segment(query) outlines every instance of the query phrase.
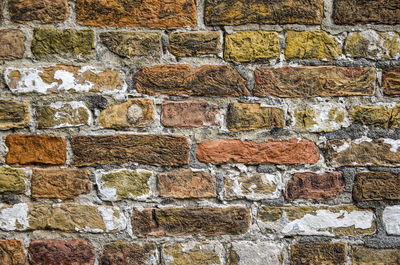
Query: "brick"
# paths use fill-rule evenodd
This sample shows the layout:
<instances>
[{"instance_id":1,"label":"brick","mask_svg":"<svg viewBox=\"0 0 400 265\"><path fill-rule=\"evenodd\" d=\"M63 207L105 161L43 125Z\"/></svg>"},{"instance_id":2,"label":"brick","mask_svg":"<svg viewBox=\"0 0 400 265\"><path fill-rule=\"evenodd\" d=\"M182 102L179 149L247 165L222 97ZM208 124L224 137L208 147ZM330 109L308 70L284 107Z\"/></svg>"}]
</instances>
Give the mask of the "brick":
<instances>
[{"instance_id":1,"label":"brick","mask_svg":"<svg viewBox=\"0 0 400 265\"><path fill-rule=\"evenodd\" d=\"M0 99L0 130L4 129L19 128L26 127L30 120L31 116L29 110L29 101L21 102L13 100Z\"/></svg>"},{"instance_id":2,"label":"brick","mask_svg":"<svg viewBox=\"0 0 400 265\"><path fill-rule=\"evenodd\" d=\"M392 235L400 235L400 226L399 222L400 218L400 205L395 205L393 206L388 206L384 208L382 219L383 219L383 223L387 234Z\"/></svg>"},{"instance_id":3,"label":"brick","mask_svg":"<svg viewBox=\"0 0 400 265\"><path fill-rule=\"evenodd\" d=\"M360 172L356 173L353 190L353 196L354 200L359 201L389 200L400 200L400 180L399 176L386 172Z\"/></svg>"},{"instance_id":4,"label":"brick","mask_svg":"<svg viewBox=\"0 0 400 265\"><path fill-rule=\"evenodd\" d=\"M284 250L282 245L271 242L263 241L258 242L246 241L235 241L237 242L232 242L230 246L228 260L227 265L237 265L260 264L282 264Z\"/></svg>"},{"instance_id":5,"label":"brick","mask_svg":"<svg viewBox=\"0 0 400 265\"><path fill-rule=\"evenodd\" d=\"M258 212L258 226L266 233L280 234L284 236L305 235L336 236L337 235L350 236L370 234L374 233L376 229L375 220L375 216L372 210L358 208L349 204L348 206L283 206L279 207L267 206L263 206Z\"/></svg>"},{"instance_id":6,"label":"brick","mask_svg":"<svg viewBox=\"0 0 400 265\"><path fill-rule=\"evenodd\" d=\"M92 116L90 111L84 103L80 101L72 101L70 102L54 102L49 105L44 106L36 108L38 127L39 129L48 128L55 128L78 127L92 124Z\"/></svg>"},{"instance_id":7,"label":"brick","mask_svg":"<svg viewBox=\"0 0 400 265\"><path fill-rule=\"evenodd\" d=\"M352 264L355 265L379 264L395 264L399 263L400 257L400 251L397 249L381 249L369 248L361 246L352 246Z\"/></svg>"},{"instance_id":8,"label":"brick","mask_svg":"<svg viewBox=\"0 0 400 265\"><path fill-rule=\"evenodd\" d=\"M192 241L179 243L163 245L162 252L162 259L166 265L183 264L211 264L215 265L220 264L224 264L224 249L223 245L219 242L212 241L210 242L193 242Z\"/></svg>"},{"instance_id":9,"label":"brick","mask_svg":"<svg viewBox=\"0 0 400 265\"><path fill-rule=\"evenodd\" d=\"M107 128L120 129L124 128L144 126L150 123L154 120L155 111L154 108L154 104L152 99L130 99L125 102L117 104L110 105L100 113L99 122L102 127Z\"/></svg>"},{"instance_id":10,"label":"brick","mask_svg":"<svg viewBox=\"0 0 400 265\"><path fill-rule=\"evenodd\" d=\"M153 56L160 57L162 53L161 32L154 32L150 31L146 32L124 32L106 32L100 34L100 39L103 44L111 51L116 54L122 57L132 58L136 56Z\"/></svg>"},{"instance_id":11,"label":"brick","mask_svg":"<svg viewBox=\"0 0 400 265\"><path fill-rule=\"evenodd\" d=\"M241 0L207 0L205 3L205 22L207 26L218 25L240 25L252 23L259 24L294 24L292 23L315 25L321 24L323 17L323 0L313 0L305 2L300 0L286 0L280 1L266 0L257 0L253 1Z\"/></svg>"},{"instance_id":12,"label":"brick","mask_svg":"<svg viewBox=\"0 0 400 265\"><path fill-rule=\"evenodd\" d=\"M62 168L54 168L50 169L33 169L32 173L31 186L31 191L32 197L37 198L48 198L69 199L73 199L82 194L86 194L90 192L91 186L89 179L89 171L85 170Z\"/></svg>"},{"instance_id":13,"label":"brick","mask_svg":"<svg viewBox=\"0 0 400 265\"><path fill-rule=\"evenodd\" d=\"M68 0L10 0L8 3L9 14L12 22L22 23L26 23L32 21L37 21L48 24L51 23L59 23L64 21L69 17L69 13Z\"/></svg>"},{"instance_id":14,"label":"brick","mask_svg":"<svg viewBox=\"0 0 400 265\"><path fill-rule=\"evenodd\" d=\"M383 76L382 85L384 89L384 94L389 95L400 95L400 66L397 66L389 68L383 70Z\"/></svg>"},{"instance_id":15,"label":"brick","mask_svg":"<svg viewBox=\"0 0 400 265\"><path fill-rule=\"evenodd\" d=\"M197 127L215 125L219 124L218 120L220 113L217 106L208 104L208 102L204 100L188 100L184 101L164 101L162 105L162 117L161 121L163 126L170 127Z\"/></svg>"},{"instance_id":16,"label":"brick","mask_svg":"<svg viewBox=\"0 0 400 265\"><path fill-rule=\"evenodd\" d=\"M144 0L139 3L131 0L127 1L117 0L101 1L103 0L77 0L76 7L76 11L77 21L88 26L119 26L138 27L161 28L196 27L196 0L181 0L169 2L161 2L157 0Z\"/></svg>"},{"instance_id":17,"label":"brick","mask_svg":"<svg viewBox=\"0 0 400 265\"><path fill-rule=\"evenodd\" d=\"M143 170L127 170L117 170L105 173L98 177L98 181L97 182L99 190L99 194L102 199L108 201L114 201L124 199L129 199L142 200L148 198L150 194L150 183L152 179L152 172Z\"/></svg>"},{"instance_id":18,"label":"brick","mask_svg":"<svg viewBox=\"0 0 400 265\"><path fill-rule=\"evenodd\" d=\"M173 33L169 35L169 44L168 48L169 52L176 56L182 57L189 56L194 56L214 54L217 55L222 51L221 44L222 46L221 33L218 31L207 31L203 32L181 32Z\"/></svg>"},{"instance_id":19,"label":"brick","mask_svg":"<svg viewBox=\"0 0 400 265\"><path fill-rule=\"evenodd\" d=\"M68 264L93 265L95 261L95 252L94 247L84 240L72 240L68 241L58 240L35 240L30 243L28 251L30 257L30 261L32 265L52 264Z\"/></svg>"},{"instance_id":20,"label":"brick","mask_svg":"<svg viewBox=\"0 0 400 265\"><path fill-rule=\"evenodd\" d=\"M211 140L205 141L198 145L196 154L199 161L207 163L219 164L228 163L259 164L267 164L271 163L276 164L311 164L316 163L319 159L319 152L314 143L306 140L293 139L287 140L274 140L272 139L265 142L242 141L237 139Z\"/></svg>"},{"instance_id":21,"label":"brick","mask_svg":"<svg viewBox=\"0 0 400 265\"><path fill-rule=\"evenodd\" d=\"M345 96L372 96L375 90L376 72L374 68L368 67L346 67L324 66L305 66L301 67L264 68L255 70L255 81L254 96L265 96L272 95L280 97L289 98Z\"/></svg>"},{"instance_id":22,"label":"brick","mask_svg":"<svg viewBox=\"0 0 400 265\"><path fill-rule=\"evenodd\" d=\"M400 23L400 4L398 1L376 0L363 1L353 0L335 0L333 7L333 19L336 24L347 24L351 25L364 24L389 24L391 25Z\"/></svg>"},{"instance_id":23,"label":"brick","mask_svg":"<svg viewBox=\"0 0 400 265\"><path fill-rule=\"evenodd\" d=\"M388 108L384 106L369 106L359 105L355 107L354 107L349 110L349 114L353 122L359 122L366 125L372 125L387 128L389 125L389 121L391 117L391 114Z\"/></svg>"},{"instance_id":24,"label":"brick","mask_svg":"<svg viewBox=\"0 0 400 265\"><path fill-rule=\"evenodd\" d=\"M190 169L178 169L163 173L159 173L157 177L157 186L159 193L161 197L170 198L176 198L180 199L189 198L209 198L216 197L216 180L213 176L206 172L200 171L193 171Z\"/></svg>"},{"instance_id":25,"label":"brick","mask_svg":"<svg viewBox=\"0 0 400 265\"><path fill-rule=\"evenodd\" d=\"M0 167L0 193L8 193L21 194L25 192L26 190L25 175L23 170L21 169L5 168L7 167Z\"/></svg>"},{"instance_id":26,"label":"brick","mask_svg":"<svg viewBox=\"0 0 400 265\"><path fill-rule=\"evenodd\" d=\"M389 122L389 127L392 128L396 129L400 129L400 104L397 104L396 106L391 109L391 116Z\"/></svg>"},{"instance_id":27,"label":"brick","mask_svg":"<svg viewBox=\"0 0 400 265\"><path fill-rule=\"evenodd\" d=\"M31 135L15 134L6 136L6 144L8 148L8 152L6 156L6 163L12 165L18 164L23 165L32 165L36 164L47 165L61 165L66 163L66 143L63 138L43 135Z\"/></svg>"},{"instance_id":28,"label":"brick","mask_svg":"<svg viewBox=\"0 0 400 265\"><path fill-rule=\"evenodd\" d=\"M286 34L286 42L285 55L286 59L322 60L329 61L336 60L342 52L340 44L334 37L330 36L324 31L318 30L313 31L307 31L303 32L289 31Z\"/></svg>"},{"instance_id":29,"label":"brick","mask_svg":"<svg viewBox=\"0 0 400 265\"><path fill-rule=\"evenodd\" d=\"M134 83L134 87L138 92L153 95L165 94L172 95L179 95L184 94L194 96L229 96L233 97L237 96L250 95L246 87L246 81L232 66L222 66L208 65L195 69L187 65L155 65L157 66L144 67L134 75L133 79Z\"/></svg>"},{"instance_id":30,"label":"brick","mask_svg":"<svg viewBox=\"0 0 400 265\"><path fill-rule=\"evenodd\" d=\"M291 245L290 249L291 251L290 265L311 264L329 264L336 265L345 264L347 259L347 247L346 243L336 242L314 242L310 243L299 243Z\"/></svg>"},{"instance_id":31,"label":"brick","mask_svg":"<svg viewBox=\"0 0 400 265\"><path fill-rule=\"evenodd\" d=\"M158 256L157 247L155 243L149 242L132 242L116 241L111 243L104 245L102 254L100 260L100 265L109 265L113 264L124 265L149 265L158 264Z\"/></svg>"},{"instance_id":32,"label":"brick","mask_svg":"<svg viewBox=\"0 0 400 265\"><path fill-rule=\"evenodd\" d=\"M278 34L276 32L258 31L239 31L232 34L225 35L225 49L224 56L226 61L249 62L259 60L279 57L280 53L279 38Z\"/></svg>"},{"instance_id":33,"label":"brick","mask_svg":"<svg viewBox=\"0 0 400 265\"><path fill-rule=\"evenodd\" d=\"M114 92L122 92L126 89L126 85L119 71L111 70L106 70L102 71L91 67L83 67L62 65L58 65L54 67L36 68L15 68L11 67L7 68L4 74L5 80L7 85L13 93L25 93L34 92L43 94L48 93L73 93L77 92L81 93L90 92L100 92L107 94Z\"/></svg>"},{"instance_id":34,"label":"brick","mask_svg":"<svg viewBox=\"0 0 400 265\"><path fill-rule=\"evenodd\" d=\"M344 189L345 183L341 172L329 172L321 174L310 172L306 172L302 173L295 173L292 178L287 182L285 196L286 200L308 199L323 200L329 198L335 197Z\"/></svg>"},{"instance_id":35,"label":"brick","mask_svg":"<svg viewBox=\"0 0 400 265\"><path fill-rule=\"evenodd\" d=\"M172 208L154 209L148 208L141 211L134 210L132 218L132 225L133 233L139 237L152 236L179 236L202 235L206 236L219 235L237 235L245 233L249 229L250 221L250 214L249 210L243 207L235 206L220 208L205 207L199 208Z\"/></svg>"},{"instance_id":36,"label":"brick","mask_svg":"<svg viewBox=\"0 0 400 265\"><path fill-rule=\"evenodd\" d=\"M22 31L18 30L11 29L8 29L4 30L0 30L0 60L11 60L22 59L24 55L25 49L24 43L25 37Z\"/></svg>"},{"instance_id":37,"label":"brick","mask_svg":"<svg viewBox=\"0 0 400 265\"><path fill-rule=\"evenodd\" d=\"M283 110L278 108L270 107L261 107L261 103L240 103L236 102L229 105L226 120L228 129L232 131L241 131L261 129L282 128L285 126L285 118Z\"/></svg>"},{"instance_id":38,"label":"brick","mask_svg":"<svg viewBox=\"0 0 400 265\"><path fill-rule=\"evenodd\" d=\"M0 206L0 229L4 231L22 231L27 230L29 226L28 213L28 205L25 203L19 203L11 205L6 204L2 203ZM2 257L0 256L0 262ZM1 252L1 247L0 250Z\"/></svg>"},{"instance_id":39,"label":"brick","mask_svg":"<svg viewBox=\"0 0 400 265\"><path fill-rule=\"evenodd\" d=\"M0 240L0 262L1 264L14 265L24 265L25 263L24 251L23 242L18 240Z\"/></svg>"},{"instance_id":40,"label":"brick","mask_svg":"<svg viewBox=\"0 0 400 265\"><path fill-rule=\"evenodd\" d=\"M76 166L85 166L109 164L117 164L119 165L130 162L135 162L143 164L170 166L184 165L189 163L189 153L190 149L186 137L181 136L165 135L101 135L97 136L77 136L72 138L71 143L72 150L74 154L72 163Z\"/></svg>"},{"instance_id":41,"label":"brick","mask_svg":"<svg viewBox=\"0 0 400 265\"><path fill-rule=\"evenodd\" d=\"M340 166L383 166L394 167L400 165L400 152L397 147L399 145L398 140L384 139L377 139L373 140L368 138L364 139L362 138L350 141L340 140L336 139L327 141L325 155L326 160L328 164L335 167Z\"/></svg>"}]
</instances>

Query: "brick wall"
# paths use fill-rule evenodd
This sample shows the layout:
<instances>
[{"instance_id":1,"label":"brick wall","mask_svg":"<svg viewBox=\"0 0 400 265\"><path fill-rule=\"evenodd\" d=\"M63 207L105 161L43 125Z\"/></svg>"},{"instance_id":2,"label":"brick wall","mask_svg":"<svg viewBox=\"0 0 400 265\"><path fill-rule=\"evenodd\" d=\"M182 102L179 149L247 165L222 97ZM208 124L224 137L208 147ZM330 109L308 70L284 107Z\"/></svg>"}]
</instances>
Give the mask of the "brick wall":
<instances>
[{"instance_id":1,"label":"brick wall","mask_svg":"<svg viewBox=\"0 0 400 265\"><path fill-rule=\"evenodd\" d=\"M224 264L228 265L273 264L400 264L400 2L395 0L114 0L5 0L1 4L0 50L0 264L11 265L34 264L68 265L183 264Z\"/></svg>"}]
</instances>

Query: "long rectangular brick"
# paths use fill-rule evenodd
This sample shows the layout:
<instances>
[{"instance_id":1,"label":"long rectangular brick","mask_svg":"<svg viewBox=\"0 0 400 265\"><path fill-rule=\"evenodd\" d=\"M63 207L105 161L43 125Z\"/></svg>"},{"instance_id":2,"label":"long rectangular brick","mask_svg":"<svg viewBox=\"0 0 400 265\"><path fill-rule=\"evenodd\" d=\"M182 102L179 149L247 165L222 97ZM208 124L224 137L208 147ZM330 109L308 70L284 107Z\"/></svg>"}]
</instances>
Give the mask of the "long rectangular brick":
<instances>
[{"instance_id":1,"label":"long rectangular brick","mask_svg":"<svg viewBox=\"0 0 400 265\"><path fill-rule=\"evenodd\" d=\"M354 185L353 190L353 198L358 201L386 200L400 200L400 177L394 174L387 172L358 172L355 177Z\"/></svg>"},{"instance_id":2,"label":"long rectangular brick","mask_svg":"<svg viewBox=\"0 0 400 265\"><path fill-rule=\"evenodd\" d=\"M310 243L298 243L291 245L290 249L291 255L290 259L291 265L310 264L345 264L347 259L347 247L346 243L336 242L312 242Z\"/></svg>"},{"instance_id":3,"label":"long rectangular brick","mask_svg":"<svg viewBox=\"0 0 400 265\"><path fill-rule=\"evenodd\" d=\"M136 242L114 241L114 242L104 245L102 254L100 258L100 264L105 265L111 265L115 264L122 265L140 265L138 264L149 265L158 264L158 256L157 245L152 242Z\"/></svg>"},{"instance_id":4,"label":"long rectangular brick","mask_svg":"<svg viewBox=\"0 0 400 265\"><path fill-rule=\"evenodd\" d=\"M352 246L352 264L355 265L381 264L385 264L389 265L390 264L394 265L395 264L399 264L400 260L400 251L397 249L382 249L370 248L362 246L356 245L358 246Z\"/></svg>"},{"instance_id":5,"label":"long rectangular brick","mask_svg":"<svg viewBox=\"0 0 400 265\"><path fill-rule=\"evenodd\" d=\"M69 13L68 0L8 0L8 7L11 21L19 23L26 23L32 21L38 21L42 23L57 23L61 22L65 20L69 17Z\"/></svg>"},{"instance_id":6,"label":"long rectangular brick","mask_svg":"<svg viewBox=\"0 0 400 265\"><path fill-rule=\"evenodd\" d=\"M184 165L189 163L189 156L190 148L186 137L182 136L166 135L101 135L97 136L76 136L71 139L71 146L74 154L72 163L76 166L87 166L107 164L117 164L119 165L130 162L135 162L143 164L170 166Z\"/></svg>"}]
</instances>

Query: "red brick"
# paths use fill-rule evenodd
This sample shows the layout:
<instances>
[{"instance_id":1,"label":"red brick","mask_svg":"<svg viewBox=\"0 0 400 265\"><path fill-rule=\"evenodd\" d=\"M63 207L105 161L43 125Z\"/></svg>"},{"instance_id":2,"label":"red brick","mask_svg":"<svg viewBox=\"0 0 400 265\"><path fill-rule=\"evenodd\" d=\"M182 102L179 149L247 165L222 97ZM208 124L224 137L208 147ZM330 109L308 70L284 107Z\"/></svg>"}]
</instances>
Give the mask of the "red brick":
<instances>
[{"instance_id":1,"label":"red brick","mask_svg":"<svg viewBox=\"0 0 400 265\"><path fill-rule=\"evenodd\" d=\"M400 66L396 66L396 67L389 68L384 70L383 73L383 80L382 84L384 88L384 93L388 95L400 95Z\"/></svg>"},{"instance_id":2,"label":"red brick","mask_svg":"<svg viewBox=\"0 0 400 265\"><path fill-rule=\"evenodd\" d=\"M11 21L21 23L25 23L31 21L38 21L42 23L58 23L63 21L67 19L69 15L68 0L9 0L8 3L9 10Z\"/></svg>"},{"instance_id":3,"label":"red brick","mask_svg":"<svg viewBox=\"0 0 400 265\"><path fill-rule=\"evenodd\" d=\"M207 163L219 164L226 163L260 164L266 164L270 163L277 164L309 164L316 163L319 159L319 150L312 141L294 139L286 140L269 140L266 142L242 141L237 139L225 139L223 140L211 140L205 141L198 145L196 154L199 161Z\"/></svg>"},{"instance_id":4,"label":"red brick","mask_svg":"<svg viewBox=\"0 0 400 265\"><path fill-rule=\"evenodd\" d=\"M25 264L24 250L23 243L22 241L14 240L0 240L0 264L9 265L21 265Z\"/></svg>"}]
</instances>

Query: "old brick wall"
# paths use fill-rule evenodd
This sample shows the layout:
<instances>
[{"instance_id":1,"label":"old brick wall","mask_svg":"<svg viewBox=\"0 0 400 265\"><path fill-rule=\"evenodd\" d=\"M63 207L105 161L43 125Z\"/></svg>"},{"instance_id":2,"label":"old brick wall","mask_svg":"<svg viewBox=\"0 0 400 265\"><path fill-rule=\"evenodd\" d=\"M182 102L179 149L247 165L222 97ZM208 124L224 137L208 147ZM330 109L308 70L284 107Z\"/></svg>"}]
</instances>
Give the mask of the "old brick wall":
<instances>
[{"instance_id":1,"label":"old brick wall","mask_svg":"<svg viewBox=\"0 0 400 265\"><path fill-rule=\"evenodd\" d=\"M1 0L0 44L0 264L11 265L34 264L68 265L183 264L293 264L400 264L400 0L68 0Z\"/></svg>"}]
</instances>

